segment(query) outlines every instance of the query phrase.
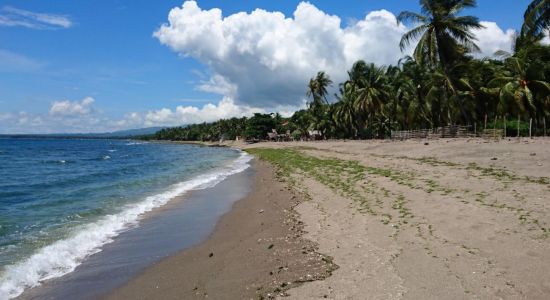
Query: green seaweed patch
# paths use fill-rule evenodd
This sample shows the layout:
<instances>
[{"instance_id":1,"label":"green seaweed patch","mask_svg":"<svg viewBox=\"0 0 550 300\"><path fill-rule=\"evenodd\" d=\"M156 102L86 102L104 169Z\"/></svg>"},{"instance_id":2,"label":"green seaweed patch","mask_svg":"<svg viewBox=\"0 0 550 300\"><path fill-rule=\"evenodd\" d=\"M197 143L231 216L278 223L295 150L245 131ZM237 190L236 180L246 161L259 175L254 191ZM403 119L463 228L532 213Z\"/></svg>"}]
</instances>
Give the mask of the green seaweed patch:
<instances>
[{"instance_id":1,"label":"green seaweed patch","mask_svg":"<svg viewBox=\"0 0 550 300\"><path fill-rule=\"evenodd\" d=\"M358 202L362 209L374 215L375 213L370 206L369 199L363 196L356 188L361 182L365 181L366 168L355 161L330 158L321 158L305 154L295 149L280 149L255 148L244 150L249 153L263 160L270 162L278 168L278 174L286 178L290 178L293 173L300 174L314 179L330 188L343 196Z\"/></svg>"}]
</instances>

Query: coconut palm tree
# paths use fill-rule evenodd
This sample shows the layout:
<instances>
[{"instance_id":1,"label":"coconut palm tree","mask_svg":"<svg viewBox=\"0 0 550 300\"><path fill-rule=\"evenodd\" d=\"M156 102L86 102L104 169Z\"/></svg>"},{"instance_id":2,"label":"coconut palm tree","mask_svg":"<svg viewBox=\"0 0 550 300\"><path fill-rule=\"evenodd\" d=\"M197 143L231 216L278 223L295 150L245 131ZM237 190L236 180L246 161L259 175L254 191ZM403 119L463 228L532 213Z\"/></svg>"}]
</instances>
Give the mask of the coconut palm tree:
<instances>
[{"instance_id":1,"label":"coconut palm tree","mask_svg":"<svg viewBox=\"0 0 550 300\"><path fill-rule=\"evenodd\" d=\"M343 129L346 136L357 138L359 134L361 120L360 116L357 115L354 104L355 100L357 97L356 86L349 81L340 85L340 95L335 96L338 100L334 105L334 111L333 115L334 121L337 127Z\"/></svg>"},{"instance_id":2,"label":"coconut palm tree","mask_svg":"<svg viewBox=\"0 0 550 300\"><path fill-rule=\"evenodd\" d=\"M311 112L314 121L312 125L315 129L320 130L324 134L326 130L327 125L325 121L327 112L326 106L328 102L326 97L328 93L328 87L332 85L332 81L328 75L325 72L321 71L317 73L316 77L310 79L308 86L307 96L312 98L312 100L309 104L309 109Z\"/></svg>"},{"instance_id":3,"label":"coconut palm tree","mask_svg":"<svg viewBox=\"0 0 550 300\"><path fill-rule=\"evenodd\" d=\"M314 102L319 101L317 102L322 102L327 103L326 97L328 94L327 88L332 85L332 81L328 75L323 71L319 71L315 77L310 79L308 86L307 96L312 98Z\"/></svg>"},{"instance_id":4,"label":"coconut palm tree","mask_svg":"<svg viewBox=\"0 0 550 300\"><path fill-rule=\"evenodd\" d=\"M522 34L529 36L538 36L542 33L550 28L550 0L533 0L528 7L524 15L524 24L522 28Z\"/></svg>"},{"instance_id":5,"label":"coconut palm tree","mask_svg":"<svg viewBox=\"0 0 550 300\"><path fill-rule=\"evenodd\" d=\"M374 117L381 114L384 114L384 106L386 102L388 102L390 97L389 92L389 88L385 74L386 71L384 67L379 67L371 63L364 68L362 76L357 82L353 82L357 87L357 96L355 100L355 110L360 113L366 116L367 124L369 126L373 123ZM360 61L355 64L360 66L363 63Z\"/></svg>"},{"instance_id":6,"label":"coconut palm tree","mask_svg":"<svg viewBox=\"0 0 550 300\"><path fill-rule=\"evenodd\" d=\"M459 16L460 12L466 8L471 8L476 6L476 0L420 0L421 9L421 13L406 11L401 12L398 18L398 22L405 22L410 21L414 24L420 24L405 34L402 38L400 43L400 47L403 52L412 42L418 41L414 51L415 60L422 65L428 65L432 67L439 65L445 68L451 64L458 58L467 52L474 51L479 51L479 47L474 43L475 37L470 30L482 28L477 17L471 16Z\"/></svg>"},{"instance_id":7,"label":"coconut palm tree","mask_svg":"<svg viewBox=\"0 0 550 300\"><path fill-rule=\"evenodd\" d=\"M530 77L530 73L525 61L517 57L511 57L506 60L506 69L500 74L488 83L490 87L497 88L499 100L498 109L499 113L526 114L532 117L536 117L537 106L538 106L534 95L538 94L540 99L547 100L550 94L550 84L544 80L540 80Z\"/></svg>"}]
</instances>

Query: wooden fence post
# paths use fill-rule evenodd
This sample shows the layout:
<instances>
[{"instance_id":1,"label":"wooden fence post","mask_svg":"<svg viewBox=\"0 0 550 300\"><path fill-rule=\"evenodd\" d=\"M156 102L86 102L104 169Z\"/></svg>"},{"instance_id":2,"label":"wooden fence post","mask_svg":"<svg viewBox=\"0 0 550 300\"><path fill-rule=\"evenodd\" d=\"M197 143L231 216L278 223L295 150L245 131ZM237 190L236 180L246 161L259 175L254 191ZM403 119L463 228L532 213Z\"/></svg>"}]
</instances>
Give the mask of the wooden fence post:
<instances>
[{"instance_id":1,"label":"wooden fence post","mask_svg":"<svg viewBox=\"0 0 550 300\"><path fill-rule=\"evenodd\" d=\"M517 136L519 139L520 135L520 115L518 114L517 129Z\"/></svg>"},{"instance_id":2,"label":"wooden fence post","mask_svg":"<svg viewBox=\"0 0 550 300\"><path fill-rule=\"evenodd\" d=\"M503 117L504 127L504 137L506 137L507 131L507 127L506 116Z\"/></svg>"},{"instance_id":3,"label":"wooden fence post","mask_svg":"<svg viewBox=\"0 0 550 300\"><path fill-rule=\"evenodd\" d=\"M494 137L495 141L497 139L496 124L498 117L499 116L495 115L494 123L493 125Z\"/></svg>"},{"instance_id":4,"label":"wooden fence post","mask_svg":"<svg viewBox=\"0 0 550 300\"><path fill-rule=\"evenodd\" d=\"M545 117L543 118L544 128L543 134L546 138L546 118Z\"/></svg>"},{"instance_id":5,"label":"wooden fence post","mask_svg":"<svg viewBox=\"0 0 550 300\"><path fill-rule=\"evenodd\" d=\"M484 130L488 129L487 128L487 114L485 114L484 123Z\"/></svg>"},{"instance_id":6,"label":"wooden fence post","mask_svg":"<svg viewBox=\"0 0 550 300\"><path fill-rule=\"evenodd\" d=\"M529 127L529 138L532 138L532 118L530 118Z\"/></svg>"}]
</instances>

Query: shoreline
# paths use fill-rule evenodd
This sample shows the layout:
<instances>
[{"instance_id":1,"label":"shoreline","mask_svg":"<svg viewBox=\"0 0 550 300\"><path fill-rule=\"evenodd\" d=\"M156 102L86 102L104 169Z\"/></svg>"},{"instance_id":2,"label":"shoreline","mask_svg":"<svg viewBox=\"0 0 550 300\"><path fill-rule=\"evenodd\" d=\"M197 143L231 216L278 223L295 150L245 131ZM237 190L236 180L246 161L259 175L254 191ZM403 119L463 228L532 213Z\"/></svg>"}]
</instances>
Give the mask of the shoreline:
<instances>
[{"instance_id":1,"label":"shoreline","mask_svg":"<svg viewBox=\"0 0 550 300\"><path fill-rule=\"evenodd\" d=\"M155 207L138 216L136 223L117 233L116 237L101 246L100 250L80 261L76 268L61 276L44 281L38 286L25 289L18 299L48 298L53 299L92 299L117 287L160 259L192 246L207 238L221 216L231 209L231 205L243 197L250 191L252 179L254 175L254 166L249 162L251 158L241 153L237 158L206 172L186 177L176 184L168 186L158 193L154 192L137 204L166 195L171 196L177 193L177 197L172 197L165 203ZM174 227L182 229L174 231ZM179 195L182 190L186 191Z\"/></svg>"},{"instance_id":2,"label":"shoreline","mask_svg":"<svg viewBox=\"0 0 550 300\"><path fill-rule=\"evenodd\" d=\"M193 299L259 299L285 297L289 299L365 299L365 295L374 299L436 299L499 298L544 299L550 294L550 286L543 280L550 269L550 205L544 201L550 187L550 139L488 141L480 139L442 139L395 142L333 141L247 144L228 141L222 145L253 151L261 170L256 177L252 194L234 204L232 209L220 220L211 236L201 244L170 257L151 267L105 298L110 299L140 298ZM299 245L305 244L310 246L305 252ZM272 230L264 230L267 223Z\"/></svg>"},{"instance_id":3,"label":"shoreline","mask_svg":"<svg viewBox=\"0 0 550 300\"><path fill-rule=\"evenodd\" d=\"M331 263L331 259L316 252L317 245L303 238L303 225L293 208L304 200L276 177L273 167L264 162L255 160L256 171L252 191L246 197L235 202L230 211L223 215L208 238L199 244L168 257L151 266L122 286L105 295L101 299L156 299L160 296L164 299L181 299L200 298L223 299L254 299L273 298L302 283L326 278L337 267Z\"/></svg>"}]
</instances>

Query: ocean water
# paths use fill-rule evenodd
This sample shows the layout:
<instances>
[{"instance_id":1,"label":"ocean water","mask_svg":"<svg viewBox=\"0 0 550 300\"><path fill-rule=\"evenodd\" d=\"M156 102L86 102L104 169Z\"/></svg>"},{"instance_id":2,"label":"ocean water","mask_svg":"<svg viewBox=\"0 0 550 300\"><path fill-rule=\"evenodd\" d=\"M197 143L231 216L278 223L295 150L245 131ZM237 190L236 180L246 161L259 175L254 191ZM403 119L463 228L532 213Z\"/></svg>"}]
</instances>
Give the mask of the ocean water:
<instances>
[{"instance_id":1,"label":"ocean water","mask_svg":"<svg viewBox=\"0 0 550 300\"><path fill-rule=\"evenodd\" d=\"M246 154L232 149L201 147L190 145L151 143L121 140L65 140L43 139L0 139L0 300L15 297L29 288L39 286L42 282L68 274L120 235L138 226L144 214L167 203L172 199L189 191L203 189L214 186L229 176L243 171L248 168L250 159Z\"/></svg>"}]
</instances>

